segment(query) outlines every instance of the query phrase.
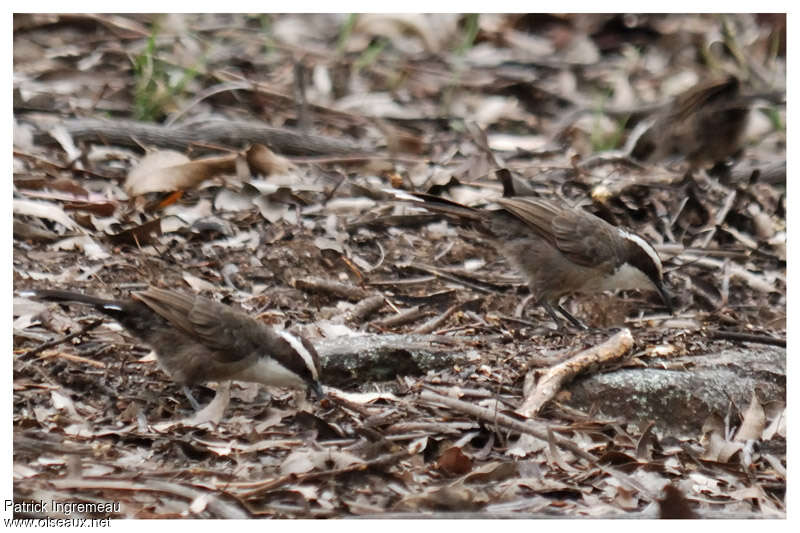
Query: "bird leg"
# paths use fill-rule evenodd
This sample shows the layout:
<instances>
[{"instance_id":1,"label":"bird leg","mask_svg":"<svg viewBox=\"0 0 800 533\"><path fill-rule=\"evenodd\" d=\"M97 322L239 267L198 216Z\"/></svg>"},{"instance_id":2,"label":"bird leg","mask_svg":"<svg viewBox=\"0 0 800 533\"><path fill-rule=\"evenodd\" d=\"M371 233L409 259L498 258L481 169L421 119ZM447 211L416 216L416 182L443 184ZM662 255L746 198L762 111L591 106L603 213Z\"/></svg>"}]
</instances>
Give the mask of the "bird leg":
<instances>
[{"instance_id":1,"label":"bird leg","mask_svg":"<svg viewBox=\"0 0 800 533\"><path fill-rule=\"evenodd\" d=\"M581 322L577 319L559 304L557 304L556 309L576 327L580 330L588 330L587 326Z\"/></svg>"},{"instance_id":2,"label":"bird leg","mask_svg":"<svg viewBox=\"0 0 800 533\"><path fill-rule=\"evenodd\" d=\"M583 331L588 329L586 326L567 311L559 304L555 304L555 309L551 303L544 301L540 302L540 304L548 313L556 324L558 329L562 329L563 325L564 325L562 319L560 319L556 313L556 309L576 328Z\"/></svg>"},{"instance_id":3,"label":"bird leg","mask_svg":"<svg viewBox=\"0 0 800 533\"><path fill-rule=\"evenodd\" d=\"M192 406L195 411L197 412L201 411L201 406L194 397L191 392L188 386L184 385L182 389L189 402Z\"/></svg>"}]
</instances>

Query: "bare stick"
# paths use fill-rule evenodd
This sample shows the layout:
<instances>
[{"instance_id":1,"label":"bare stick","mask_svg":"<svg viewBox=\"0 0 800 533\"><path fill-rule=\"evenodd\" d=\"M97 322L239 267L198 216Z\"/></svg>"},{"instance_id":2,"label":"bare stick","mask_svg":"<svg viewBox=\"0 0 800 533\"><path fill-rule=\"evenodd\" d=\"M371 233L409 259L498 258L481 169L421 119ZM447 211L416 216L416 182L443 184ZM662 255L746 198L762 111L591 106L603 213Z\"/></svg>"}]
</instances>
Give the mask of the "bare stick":
<instances>
[{"instance_id":1,"label":"bare stick","mask_svg":"<svg viewBox=\"0 0 800 533\"><path fill-rule=\"evenodd\" d=\"M379 328L386 328L395 327L412 322L428 314L428 312L420 308L420 306L415 306L402 311L397 314L384 318L372 321L370 324Z\"/></svg>"},{"instance_id":2,"label":"bare stick","mask_svg":"<svg viewBox=\"0 0 800 533\"><path fill-rule=\"evenodd\" d=\"M633 338L629 329L625 328L603 343L590 348L551 368L539 381L534 391L526 398L521 407L516 412L527 417L535 416L548 401L559 391L563 384L567 382L592 365L612 361L626 354L633 347Z\"/></svg>"},{"instance_id":3,"label":"bare stick","mask_svg":"<svg viewBox=\"0 0 800 533\"><path fill-rule=\"evenodd\" d=\"M756 343L786 347L786 337L781 338L768 335L729 331L713 330L709 330L709 334L712 338Z\"/></svg>"},{"instance_id":4,"label":"bare stick","mask_svg":"<svg viewBox=\"0 0 800 533\"><path fill-rule=\"evenodd\" d=\"M638 481L630 476L611 467L598 463L598 458L582 449L571 441L554 435L553 432L564 428L552 426L539 422L517 420L494 410L485 408L453 398L439 395L424 389L420 394L419 398L425 402L441 404L473 417L522 433L531 435L545 441L556 445L573 453L608 474L615 477L630 487L634 488L651 501L656 501L657 495ZM623 330L619 335L628 330Z\"/></svg>"},{"instance_id":5,"label":"bare stick","mask_svg":"<svg viewBox=\"0 0 800 533\"><path fill-rule=\"evenodd\" d=\"M548 434L548 425L540 422L518 420L491 409L481 407L473 403L463 401L453 398L439 395L424 389L420 394L420 399L427 403L434 403L441 404L478 419L542 439L547 442L550 438ZM553 437L555 444L569 451L597 466L597 458L582 449L570 441L559 437Z\"/></svg>"},{"instance_id":6,"label":"bare stick","mask_svg":"<svg viewBox=\"0 0 800 533\"><path fill-rule=\"evenodd\" d=\"M270 491L289 483L299 484L310 480L323 479L330 477L334 478L342 474L360 471L365 471L372 468L386 468L407 458L410 454L406 449L398 452L382 455L370 460L336 469L299 474L293 473L276 478L257 481L226 483L217 484L219 490L243 490L237 493L237 497L245 499Z\"/></svg>"},{"instance_id":7,"label":"bare stick","mask_svg":"<svg viewBox=\"0 0 800 533\"><path fill-rule=\"evenodd\" d=\"M721 226L734 204L737 194L738 193L734 190L729 193L720 209L717 213L715 218L713 227L708 232L703 239L699 247L702 248L707 248L714 236L717 229Z\"/></svg>"},{"instance_id":8,"label":"bare stick","mask_svg":"<svg viewBox=\"0 0 800 533\"><path fill-rule=\"evenodd\" d=\"M46 342L36 347L21 355L20 358L25 358L40 353L45 350L56 346L75 338L83 335L100 325L103 321L101 318L93 321L78 331L75 332L54 340Z\"/></svg>"},{"instance_id":9,"label":"bare stick","mask_svg":"<svg viewBox=\"0 0 800 533\"><path fill-rule=\"evenodd\" d=\"M376 295L366 297L349 310L346 315L346 319L356 323L360 323L370 315L380 309L385 304L385 299L383 295L379 294L374 294Z\"/></svg>"},{"instance_id":10,"label":"bare stick","mask_svg":"<svg viewBox=\"0 0 800 533\"><path fill-rule=\"evenodd\" d=\"M331 294L336 297L342 298L353 301L359 301L370 296L366 291L358 287L325 279L315 278L295 279L292 284L295 288L308 292L315 292Z\"/></svg>"}]
</instances>

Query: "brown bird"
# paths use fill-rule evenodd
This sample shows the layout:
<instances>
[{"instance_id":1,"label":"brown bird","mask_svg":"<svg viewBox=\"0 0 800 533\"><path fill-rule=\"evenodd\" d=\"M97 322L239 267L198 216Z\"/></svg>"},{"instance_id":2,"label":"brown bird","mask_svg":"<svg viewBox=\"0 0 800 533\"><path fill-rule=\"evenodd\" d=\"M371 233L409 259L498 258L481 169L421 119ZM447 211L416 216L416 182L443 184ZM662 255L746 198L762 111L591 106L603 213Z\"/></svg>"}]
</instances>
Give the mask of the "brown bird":
<instances>
[{"instance_id":1,"label":"brown bird","mask_svg":"<svg viewBox=\"0 0 800 533\"><path fill-rule=\"evenodd\" d=\"M723 162L741 149L750 106L751 98L740 95L740 84L737 78L731 76L725 79L716 79L701 83L681 94L657 117L653 125L643 133L636 142L631 153L634 158L646 162L655 162L676 154L682 156L695 168Z\"/></svg>"},{"instance_id":2,"label":"brown bird","mask_svg":"<svg viewBox=\"0 0 800 533\"><path fill-rule=\"evenodd\" d=\"M559 304L559 298L572 293L611 290L644 289L657 291L666 306L670 308L670 300L664 284L662 263L653 247L641 236L610 224L585 210L568 207L537 197L511 197L495 199L499 210L475 209L431 195L414 194L425 202L420 205L429 210L476 223L479 229L487 233L504 256L509 259L526 278L533 298L546 309L558 325L556 309L576 327L585 327Z\"/></svg>"},{"instance_id":3,"label":"brown bird","mask_svg":"<svg viewBox=\"0 0 800 533\"><path fill-rule=\"evenodd\" d=\"M38 290L21 293L41 300L69 303L74 302L87 304L117 321L131 333L154 349L161 367L177 382L184 385L184 391L195 409L200 409L186 386L211 381L239 380L269 385L299 388L309 387L319 398L324 394L320 383L320 364L317 352L307 339L295 336L286 331L276 331L242 312L220 303L197 296L191 296L173 291L151 287L143 291L131 293L131 300L110 300L62 290Z\"/></svg>"}]
</instances>

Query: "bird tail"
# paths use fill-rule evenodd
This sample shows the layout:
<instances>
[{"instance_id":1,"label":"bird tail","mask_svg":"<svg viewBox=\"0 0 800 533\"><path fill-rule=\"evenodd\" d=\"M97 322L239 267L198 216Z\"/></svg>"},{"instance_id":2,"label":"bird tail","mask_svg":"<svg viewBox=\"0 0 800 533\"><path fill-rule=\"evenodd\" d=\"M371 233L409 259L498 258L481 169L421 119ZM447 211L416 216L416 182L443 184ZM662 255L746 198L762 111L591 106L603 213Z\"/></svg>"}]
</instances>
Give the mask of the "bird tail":
<instances>
[{"instance_id":1,"label":"bird tail","mask_svg":"<svg viewBox=\"0 0 800 533\"><path fill-rule=\"evenodd\" d=\"M20 296L33 298L38 300L67 303L72 302L82 303L90 305L113 316L117 312L122 311L123 304L118 301L100 298L70 291L58 290L34 290L19 292Z\"/></svg>"},{"instance_id":2,"label":"bird tail","mask_svg":"<svg viewBox=\"0 0 800 533\"><path fill-rule=\"evenodd\" d=\"M427 210L436 213L460 219L479 221L483 220L484 216L480 210L434 195L425 193L415 192L411 194L419 200L418 204Z\"/></svg>"}]
</instances>

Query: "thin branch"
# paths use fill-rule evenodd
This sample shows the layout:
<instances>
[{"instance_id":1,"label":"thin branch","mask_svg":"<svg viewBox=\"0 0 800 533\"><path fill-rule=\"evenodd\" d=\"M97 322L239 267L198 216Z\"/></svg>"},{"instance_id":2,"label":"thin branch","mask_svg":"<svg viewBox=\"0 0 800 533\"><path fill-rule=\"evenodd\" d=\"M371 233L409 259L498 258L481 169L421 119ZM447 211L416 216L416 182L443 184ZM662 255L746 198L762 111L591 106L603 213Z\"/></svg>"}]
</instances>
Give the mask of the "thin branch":
<instances>
[{"instance_id":1,"label":"thin branch","mask_svg":"<svg viewBox=\"0 0 800 533\"><path fill-rule=\"evenodd\" d=\"M599 363L605 363L617 359L627 353L633 346L633 338L629 329L625 328L601 344L592 347L577 354L566 361L552 367L539 381L534 391L525 400L517 412L522 415L528 417L535 416L548 401L560 390L561 386L586 369Z\"/></svg>"},{"instance_id":2,"label":"thin branch","mask_svg":"<svg viewBox=\"0 0 800 533\"><path fill-rule=\"evenodd\" d=\"M709 330L709 335L711 338L755 343L786 347L786 338L775 337L768 335L739 332L716 330Z\"/></svg>"},{"instance_id":3,"label":"thin branch","mask_svg":"<svg viewBox=\"0 0 800 533\"><path fill-rule=\"evenodd\" d=\"M57 346L74 338L81 336L97 327L104 322L101 318L93 321L78 331L75 332L54 340L46 342L38 346L19 356L19 359L21 359L38 354L47 349Z\"/></svg>"}]
</instances>

